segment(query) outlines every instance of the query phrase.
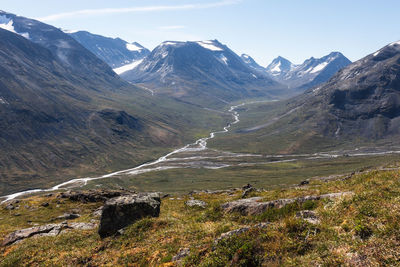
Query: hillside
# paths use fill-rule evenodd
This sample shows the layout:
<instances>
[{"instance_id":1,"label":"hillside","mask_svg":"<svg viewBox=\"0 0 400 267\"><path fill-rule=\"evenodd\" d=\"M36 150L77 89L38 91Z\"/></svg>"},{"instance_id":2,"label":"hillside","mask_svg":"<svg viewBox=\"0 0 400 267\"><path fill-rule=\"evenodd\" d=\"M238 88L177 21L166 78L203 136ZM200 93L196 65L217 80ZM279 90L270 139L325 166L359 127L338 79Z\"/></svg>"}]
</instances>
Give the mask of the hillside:
<instances>
[{"instance_id":1,"label":"hillside","mask_svg":"<svg viewBox=\"0 0 400 267\"><path fill-rule=\"evenodd\" d=\"M159 217L140 219L117 235L101 239L97 233L98 211L103 202L82 202L77 199L61 198L62 194L46 196L37 196L1 205L0 236L5 236L15 230L39 225L60 224L67 215L71 217L65 225L73 229L60 230L60 234L45 234L41 237L32 237L13 244L1 247L2 266L33 265L149 265L172 266L309 266L395 266L399 260L399 233L397 225L400 216L397 198L400 190L398 165L331 178L318 178L290 188L267 191L256 189L248 185L242 189L213 192L198 192L190 195L162 197ZM243 208L241 212L235 211L233 204L242 201L243 190L247 190L247 203L260 207L274 203L275 207L270 206L263 211L251 208ZM187 206L194 198L200 206Z\"/></svg>"},{"instance_id":2,"label":"hillside","mask_svg":"<svg viewBox=\"0 0 400 267\"><path fill-rule=\"evenodd\" d=\"M250 111L245 113L242 124L235 125L234 133L229 136L216 138L211 144L220 148L243 151L260 152L296 153L310 152L333 151L340 153L344 149L368 148L372 151L377 147L382 147L388 150L396 150L399 145L399 131L398 122L399 118L400 70L399 60L400 56L400 44L396 42L386 46L375 53L367 56L341 70L326 83L311 89L299 96L283 102L257 106Z\"/></svg>"},{"instance_id":3,"label":"hillside","mask_svg":"<svg viewBox=\"0 0 400 267\"><path fill-rule=\"evenodd\" d=\"M200 134L205 134L209 128L224 124L223 115L197 107L173 100L151 95L147 92L124 81L107 65L73 39L58 29L37 21L1 12L1 25L8 25L8 30L0 29L0 109L1 116L0 150L5 152L0 155L1 195L44 185L51 185L74 177L108 172L131 167L154 158L171 149L193 140Z\"/></svg>"},{"instance_id":4,"label":"hillside","mask_svg":"<svg viewBox=\"0 0 400 267\"><path fill-rule=\"evenodd\" d=\"M105 62L114 69L118 68L131 63L138 60L142 59L150 53L150 51L142 46L138 42L129 43L119 38L111 38L91 33L86 31L82 31L70 32L67 31L68 34L76 40L87 49Z\"/></svg>"}]
</instances>

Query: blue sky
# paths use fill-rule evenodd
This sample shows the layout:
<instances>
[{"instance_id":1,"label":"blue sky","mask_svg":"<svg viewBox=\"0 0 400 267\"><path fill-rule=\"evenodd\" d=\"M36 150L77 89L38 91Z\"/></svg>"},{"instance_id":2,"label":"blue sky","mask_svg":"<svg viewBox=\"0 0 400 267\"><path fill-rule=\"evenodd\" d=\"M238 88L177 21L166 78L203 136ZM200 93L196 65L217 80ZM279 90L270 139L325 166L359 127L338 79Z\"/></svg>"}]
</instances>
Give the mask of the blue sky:
<instances>
[{"instance_id":1,"label":"blue sky","mask_svg":"<svg viewBox=\"0 0 400 267\"><path fill-rule=\"evenodd\" d=\"M136 41L151 49L166 40L197 40L218 39L239 54L246 53L252 56L262 65L266 65L279 54L297 64L312 56L321 57L332 51L340 51L353 61L375 51L390 42L400 40L399 14L400 0L230 0L106 0L71 0L65 1L43 0L2 0L0 9L20 15L38 19L63 29L84 30L111 37L120 37L128 41Z\"/></svg>"}]
</instances>

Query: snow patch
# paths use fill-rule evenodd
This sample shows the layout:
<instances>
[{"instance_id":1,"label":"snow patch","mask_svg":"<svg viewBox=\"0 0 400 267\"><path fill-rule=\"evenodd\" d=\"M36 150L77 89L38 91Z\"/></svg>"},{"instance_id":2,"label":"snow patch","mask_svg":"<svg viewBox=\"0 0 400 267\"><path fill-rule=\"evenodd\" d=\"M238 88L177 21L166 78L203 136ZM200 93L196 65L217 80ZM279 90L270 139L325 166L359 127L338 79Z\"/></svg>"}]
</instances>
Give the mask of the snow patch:
<instances>
[{"instance_id":1,"label":"snow patch","mask_svg":"<svg viewBox=\"0 0 400 267\"><path fill-rule=\"evenodd\" d=\"M277 73L277 72L281 72L281 67L280 69L281 63L280 61L278 64L274 66L275 67L271 69L271 71ZM276 73L275 75L277 75Z\"/></svg>"},{"instance_id":2,"label":"snow patch","mask_svg":"<svg viewBox=\"0 0 400 267\"><path fill-rule=\"evenodd\" d=\"M380 54L380 50L379 50L373 54L374 57L378 56Z\"/></svg>"},{"instance_id":3,"label":"snow patch","mask_svg":"<svg viewBox=\"0 0 400 267\"><path fill-rule=\"evenodd\" d=\"M398 42L394 42L389 45L390 46L400 45L400 41L396 41Z\"/></svg>"},{"instance_id":4,"label":"snow patch","mask_svg":"<svg viewBox=\"0 0 400 267\"><path fill-rule=\"evenodd\" d=\"M228 65L228 59L224 56L226 55L221 54L219 57L220 60L226 65Z\"/></svg>"},{"instance_id":5,"label":"snow patch","mask_svg":"<svg viewBox=\"0 0 400 267\"><path fill-rule=\"evenodd\" d=\"M324 62L320 64L313 68L310 72L311 73L315 73L320 71L324 69L329 63L328 62Z\"/></svg>"},{"instance_id":6,"label":"snow patch","mask_svg":"<svg viewBox=\"0 0 400 267\"><path fill-rule=\"evenodd\" d=\"M138 60L126 65L113 69L113 71L119 75L125 72L133 69L140 64L143 60L143 59L139 60Z\"/></svg>"},{"instance_id":7,"label":"snow patch","mask_svg":"<svg viewBox=\"0 0 400 267\"><path fill-rule=\"evenodd\" d=\"M15 33L22 36L27 39L29 39L29 33L19 33L15 31L13 24L13 20L3 15L0 15L0 28L1 28L8 31Z\"/></svg>"},{"instance_id":8,"label":"snow patch","mask_svg":"<svg viewBox=\"0 0 400 267\"><path fill-rule=\"evenodd\" d=\"M143 48L138 46L135 44L131 43L127 43L126 46L126 48L130 51L139 51L143 49Z\"/></svg>"},{"instance_id":9,"label":"snow patch","mask_svg":"<svg viewBox=\"0 0 400 267\"><path fill-rule=\"evenodd\" d=\"M163 42L161 45L161 46L168 45L175 45L180 44L178 42L166 41L167 42Z\"/></svg>"},{"instance_id":10,"label":"snow patch","mask_svg":"<svg viewBox=\"0 0 400 267\"><path fill-rule=\"evenodd\" d=\"M217 46L211 41L198 41L200 42L195 42L204 48L212 51L223 51L223 49Z\"/></svg>"},{"instance_id":11,"label":"snow patch","mask_svg":"<svg viewBox=\"0 0 400 267\"><path fill-rule=\"evenodd\" d=\"M79 30L74 30L62 29L63 32L69 34L71 34L79 32Z\"/></svg>"}]
</instances>

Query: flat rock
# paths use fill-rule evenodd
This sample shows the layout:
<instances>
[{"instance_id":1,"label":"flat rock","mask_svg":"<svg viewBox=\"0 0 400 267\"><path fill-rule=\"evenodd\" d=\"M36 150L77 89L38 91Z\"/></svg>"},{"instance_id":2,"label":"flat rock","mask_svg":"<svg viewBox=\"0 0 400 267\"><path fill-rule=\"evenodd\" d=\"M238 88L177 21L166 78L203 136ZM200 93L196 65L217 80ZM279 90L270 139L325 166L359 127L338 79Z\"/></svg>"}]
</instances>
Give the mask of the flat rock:
<instances>
[{"instance_id":1,"label":"flat rock","mask_svg":"<svg viewBox=\"0 0 400 267\"><path fill-rule=\"evenodd\" d=\"M160 212L160 198L159 194L152 193L150 194L136 194L117 197L107 201L103 207L100 222L98 233L103 238L117 233L118 230L127 226L144 217L158 217Z\"/></svg>"},{"instance_id":2,"label":"flat rock","mask_svg":"<svg viewBox=\"0 0 400 267\"><path fill-rule=\"evenodd\" d=\"M264 202L259 201L263 198L257 197L250 198L246 199L243 199L225 203L220 206L224 211L228 213L237 212L243 215L255 215L260 214L271 208L281 208L289 204L296 203L294 202L302 203L306 201L312 201L329 198L330 199L341 197L354 194L352 192L343 192L339 193L335 193L327 194L316 196L306 196L297 198L289 199L281 199Z\"/></svg>"},{"instance_id":3,"label":"flat rock","mask_svg":"<svg viewBox=\"0 0 400 267\"><path fill-rule=\"evenodd\" d=\"M80 214L74 213L65 213L62 215L57 217L56 219L70 220L75 219L80 217Z\"/></svg>"},{"instance_id":4,"label":"flat rock","mask_svg":"<svg viewBox=\"0 0 400 267\"><path fill-rule=\"evenodd\" d=\"M233 236L234 236L247 232L251 229L262 229L266 228L269 224L270 223L261 223L251 226L245 226L228 232L221 234L218 238L214 240L214 245L216 245L221 241L225 239L227 239Z\"/></svg>"},{"instance_id":5,"label":"flat rock","mask_svg":"<svg viewBox=\"0 0 400 267\"><path fill-rule=\"evenodd\" d=\"M206 208L207 204L206 202L199 200L192 199L194 200L189 200L185 202L185 205L191 207L195 207Z\"/></svg>"},{"instance_id":6,"label":"flat rock","mask_svg":"<svg viewBox=\"0 0 400 267\"><path fill-rule=\"evenodd\" d=\"M59 224L50 224L39 226L18 230L11 233L5 237L2 243L2 246L6 246L25 239L32 237L53 236L57 236L63 231L68 229L72 229L85 230L93 229L98 225L93 223L72 223L68 224L67 221Z\"/></svg>"}]
</instances>

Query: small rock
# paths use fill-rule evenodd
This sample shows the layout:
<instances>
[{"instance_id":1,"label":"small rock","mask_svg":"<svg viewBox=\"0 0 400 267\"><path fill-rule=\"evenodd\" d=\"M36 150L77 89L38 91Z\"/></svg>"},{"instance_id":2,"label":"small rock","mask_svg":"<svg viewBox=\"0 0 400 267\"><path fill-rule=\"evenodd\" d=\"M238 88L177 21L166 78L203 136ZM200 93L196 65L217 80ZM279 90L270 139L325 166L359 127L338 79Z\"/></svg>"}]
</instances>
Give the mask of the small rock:
<instances>
[{"instance_id":1,"label":"small rock","mask_svg":"<svg viewBox=\"0 0 400 267\"><path fill-rule=\"evenodd\" d=\"M70 220L75 219L80 217L80 214L74 213L65 213L62 215L57 217L56 219Z\"/></svg>"},{"instance_id":2,"label":"small rock","mask_svg":"<svg viewBox=\"0 0 400 267\"><path fill-rule=\"evenodd\" d=\"M189 255L190 251L190 249L188 248L184 248L180 249L178 253L172 258L172 261L176 262L181 260L185 257Z\"/></svg>"},{"instance_id":3,"label":"small rock","mask_svg":"<svg viewBox=\"0 0 400 267\"><path fill-rule=\"evenodd\" d=\"M15 209L14 205L10 204L9 203L6 207L5 205L5 209L8 210L14 210Z\"/></svg>"},{"instance_id":4,"label":"small rock","mask_svg":"<svg viewBox=\"0 0 400 267\"><path fill-rule=\"evenodd\" d=\"M47 202L41 203L41 206L44 207L48 207L49 205L49 203Z\"/></svg>"},{"instance_id":5,"label":"small rock","mask_svg":"<svg viewBox=\"0 0 400 267\"><path fill-rule=\"evenodd\" d=\"M237 229L221 234L218 238L214 240L214 245L217 245L220 241L231 237L237 235L241 234L248 231L253 228L260 229L264 229L270 224L268 223L261 223L251 226L247 226Z\"/></svg>"},{"instance_id":6,"label":"small rock","mask_svg":"<svg viewBox=\"0 0 400 267\"><path fill-rule=\"evenodd\" d=\"M102 210L102 211L98 233L103 238L117 233L118 230L127 226L144 217L150 216L153 217L158 217L160 212L160 204L161 204L159 195L151 193L151 194L130 195L122 196L111 199L106 202Z\"/></svg>"},{"instance_id":7,"label":"small rock","mask_svg":"<svg viewBox=\"0 0 400 267\"><path fill-rule=\"evenodd\" d=\"M311 183L307 180L303 180L305 181L301 181L299 184L299 186L309 185L307 184Z\"/></svg>"},{"instance_id":8,"label":"small rock","mask_svg":"<svg viewBox=\"0 0 400 267\"><path fill-rule=\"evenodd\" d=\"M186 205L190 207L195 207L206 208L207 204L206 202L199 200L192 199L187 201L186 200L185 205Z\"/></svg>"},{"instance_id":9,"label":"small rock","mask_svg":"<svg viewBox=\"0 0 400 267\"><path fill-rule=\"evenodd\" d=\"M320 222L319 218L315 212L310 210L304 210L296 213L296 217L299 218L300 218L312 224L319 224Z\"/></svg>"},{"instance_id":10,"label":"small rock","mask_svg":"<svg viewBox=\"0 0 400 267\"><path fill-rule=\"evenodd\" d=\"M242 194L241 198L245 198L249 196L248 195L252 192L257 191L257 189L253 187L251 187L246 189L245 189Z\"/></svg>"},{"instance_id":11,"label":"small rock","mask_svg":"<svg viewBox=\"0 0 400 267\"><path fill-rule=\"evenodd\" d=\"M244 185L242 188L243 192L244 191L248 189L252 188L254 187L250 184L246 184L248 185Z\"/></svg>"}]
</instances>

